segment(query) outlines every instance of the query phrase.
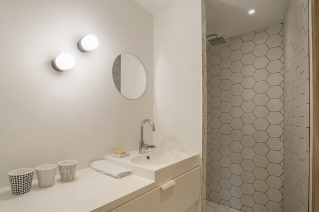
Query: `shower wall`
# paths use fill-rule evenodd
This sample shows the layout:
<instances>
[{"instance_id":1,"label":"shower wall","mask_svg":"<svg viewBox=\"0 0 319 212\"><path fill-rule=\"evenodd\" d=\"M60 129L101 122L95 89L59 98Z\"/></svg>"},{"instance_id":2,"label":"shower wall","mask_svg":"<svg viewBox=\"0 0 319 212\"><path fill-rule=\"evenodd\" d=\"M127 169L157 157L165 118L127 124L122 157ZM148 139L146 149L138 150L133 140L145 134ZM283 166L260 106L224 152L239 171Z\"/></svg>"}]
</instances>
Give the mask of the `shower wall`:
<instances>
[{"instance_id":1,"label":"shower wall","mask_svg":"<svg viewBox=\"0 0 319 212\"><path fill-rule=\"evenodd\" d=\"M283 45L282 24L265 29L256 31L226 40L226 44L214 46L207 45L207 83L208 115L207 162L207 199L214 202L244 211L253 211L258 212L265 211L278 212L282 210L283 164Z\"/></svg>"},{"instance_id":2,"label":"shower wall","mask_svg":"<svg viewBox=\"0 0 319 212\"><path fill-rule=\"evenodd\" d=\"M310 70L309 69L309 25L308 21L309 13L308 0L291 0L287 12L284 24L284 45L285 49L284 58L285 62L284 69L284 190L284 196L283 212L307 212L309 201L309 148L310 144L309 131L309 109L310 111L309 102L310 102L309 95L310 86L309 81Z\"/></svg>"}]
</instances>

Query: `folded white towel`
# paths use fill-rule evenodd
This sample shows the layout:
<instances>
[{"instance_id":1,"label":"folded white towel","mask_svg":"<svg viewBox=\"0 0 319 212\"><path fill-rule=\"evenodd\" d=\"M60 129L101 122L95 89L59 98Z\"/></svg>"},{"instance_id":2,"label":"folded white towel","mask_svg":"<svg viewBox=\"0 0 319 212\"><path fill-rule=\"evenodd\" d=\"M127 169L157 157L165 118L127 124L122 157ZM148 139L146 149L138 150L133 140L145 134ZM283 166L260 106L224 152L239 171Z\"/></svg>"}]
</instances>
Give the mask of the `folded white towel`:
<instances>
[{"instance_id":1,"label":"folded white towel","mask_svg":"<svg viewBox=\"0 0 319 212\"><path fill-rule=\"evenodd\" d=\"M129 170L118 166L112 163L108 162L104 160L99 160L92 163L91 164L91 169L100 173L108 175L118 179L132 174L133 173Z\"/></svg>"}]
</instances>

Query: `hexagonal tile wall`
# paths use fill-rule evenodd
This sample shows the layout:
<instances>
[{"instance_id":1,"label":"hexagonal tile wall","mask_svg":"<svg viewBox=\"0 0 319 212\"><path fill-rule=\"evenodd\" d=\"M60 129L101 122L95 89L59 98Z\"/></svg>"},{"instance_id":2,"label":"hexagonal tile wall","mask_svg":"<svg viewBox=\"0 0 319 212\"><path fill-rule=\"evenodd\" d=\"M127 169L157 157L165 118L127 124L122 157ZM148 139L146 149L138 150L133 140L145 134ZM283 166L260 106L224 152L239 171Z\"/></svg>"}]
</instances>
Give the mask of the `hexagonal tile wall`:
<instances>
[{"instance_id":1,"label":"hexagonal tile wall","mask_svg":"<svg viewBox=\"0 0 319 212\"><path fill-rule=\"evenodd\" d=\"M227 40L226 44L215 46L207 45L208 77L207 87L212 98L208 98L208 145L211 149L207 154L207 200L243 211L264 211L279 212L282 204L283 170L282 166L283 160L283 127L283 73L282 24L276 26L250 33Z\"/></svg>"}]
</instances>

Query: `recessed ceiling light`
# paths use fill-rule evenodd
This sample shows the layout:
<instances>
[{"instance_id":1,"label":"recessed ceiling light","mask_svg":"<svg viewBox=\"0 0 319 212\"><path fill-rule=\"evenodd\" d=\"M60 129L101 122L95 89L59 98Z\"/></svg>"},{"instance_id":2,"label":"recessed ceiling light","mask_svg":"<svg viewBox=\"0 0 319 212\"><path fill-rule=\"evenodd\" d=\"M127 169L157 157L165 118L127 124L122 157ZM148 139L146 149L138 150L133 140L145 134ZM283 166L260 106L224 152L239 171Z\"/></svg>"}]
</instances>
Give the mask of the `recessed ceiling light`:
<instances>
[{"instance_id":1,"label":"recessed ceiling light","mask_svg":"<svg viewBox=\"0 0 319 212\"><path fill-rule=\"evenodd\" d=\"M251 9L253 10L249 10L248 13L249 15L250 13L250 15L255 13L255 10Z\"/></svg>"}]
</instances>

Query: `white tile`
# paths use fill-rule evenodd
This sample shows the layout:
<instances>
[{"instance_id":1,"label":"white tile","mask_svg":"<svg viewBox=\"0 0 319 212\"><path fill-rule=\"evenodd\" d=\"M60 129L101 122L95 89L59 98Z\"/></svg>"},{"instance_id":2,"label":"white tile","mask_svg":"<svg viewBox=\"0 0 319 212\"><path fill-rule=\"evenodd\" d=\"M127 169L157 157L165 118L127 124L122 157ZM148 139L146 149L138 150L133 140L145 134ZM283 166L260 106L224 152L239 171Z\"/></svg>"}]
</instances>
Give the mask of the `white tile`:
<instances>
[{"instance_id":1,"label":"white tile","mask_svg":"<svg viewBox=\"0 0 319 212\"><path fill-rule=\"evenodd\" d=\"M244 171L241 175L242 178L244 182L249 183L253 183L255 180L256 179L253 173L251 172Z\"/></svg>"},{"instance_id":2,"label":"white tile","mask_svg":"<svg viewBox=\"0 0 319 212\"><path fill-rule=\"evenodd\" d=\"M233 73L230 79L233 84L241 83L241 82L243 79L244 78L242 74L240 73Z\"/></svg>"},{"instance_id":3,"label":"white tile","mask_svg":"<svg viewBox=\"0 0 319 212\"><path fill-rule=\"evenodd\" d=\"M241 39L245 42L250 41L254 38L255 34L255 32L251 32L246 34L241 35Z\"/></svg>"},{"instance_id":4,"label":"white tile","mask_svg":"<svg viewBox=\"0 0 319 212\"><path fill-rule=\"evenodd\" d=\"M240 84L236 84L232 85L232 86L230 90L233 95L236 96L240 95L243 91L244 89L242 85ZM237 82L241 80L239 79L237 79ZM236 106L235 104L234 106ZM235 81L236 83L236 80Z\"/></svg>"},{"instance_id":5,"label":"white tile","mask_svg":"<svg viewBox=\"0 0 319 212\"><path fill-rule=\"evenodd\" d=\"M247 65L243 67L241 71L242 75L243 73L243 76L247 77L245 76L253 76L254 72L255 74L256 68L252 65Z\"/></svg>"},{"instance_id":6,"label":"white tile","mask_svg":"<svg viewBox=\"0 0 319 212\"><path fill-rule=\"evenodd\" d=\"M259 143L266 143L269 138L269 135L264 131L256 131L253 136L256 142Z\"/></svg>"},{"instance_id":7,"label":"white tile","mask_svg":"<svg viewBox=\"0 0 319 212\"><path fill-rule=\"evenodd\" d=\"M241 83L241 85L245 88L251 88L255 85L256 81L253 77L244 77L244 78Z\"/></svg>"},{"instance_id":8,"label":"white tile","mask_svg":"<svg viewBox=\"0 0 319 212\"><path fill-rule=\"evenodd\" d=\"M263 180L256 180L253 184L253 185L256 190L256 191L261 192L266 192L269 188L268 184ZM266 169L262 169L262 168L259 170L264 170Z\"/></svg>"},{"instance_id":9,"label":"white tile","mask_svg":"<svg viewBox=\"0 0 319 212\"><path fill-rule=\"evenodd\" d=\"M255 189L252 184L246 183L244 183L240 186L242 187L240 187L244 194L249 195L250 195L250 196L254 194L255 190Z\"/></svg>"},{"instance_id":10,"label":"white tile","mask_svg":"<svg viewBox=\"0 0 319 212\"><path fill-rule=\"evenodd\" d=\"M257 203L263 205L265 205L269 200L266 194L262 192L258 192L254 193L253 197L256 202Z\"/></svg>"},{"instance_id":11,"label":"white tile","mask_svg":"<svg viewBox=\"0 0 319 212\"><path fill-rule=\"evenodd\" d=\"M283 39L281 35L279 34L275 34L277 35L273 35L269 37L266 43L269 48L279 47L282 42Z\"/></svg>"},{"instance_id":12,"label":"white tile","mask_svg":"<svg viewBox=\"0 0 319 212\"><path fill-rule=\"evenodd\" d=\"M244 101L242 97L240 96L233 96L230 101L230 102L232 105L233 106L241 106Z\"/></svg>"},{"instance_id":13,"label":"white tile","mask_svg":"<svg viewBox=\"0 0 319 212\"><path fill-rule=\"evenodd\" d=\"M236 62L232 62L231 67L230 65L230 70L233 72L239 72L243 69L244 65L241 63L243 62L237 61Z\"/></svg>"},{"instance_id":14,"label":"white tile","mask_svg":"<svg viewBox=\"0 0 319 212\"><path fill-rule=\"evenodd\" d=\"M268 211L277 212L281 212L282 210L282 209L281 205L277 202L269 201L266 205L266 206L268 210Z\"/></svg>"},{"instance_id":15,"label":"white tile","mask_svg":"<svg viewBox=\"0 0 319 212\"><path fill-rule=\"evenodd\" d=\"M265 181L269 175L266 169L265 168L261 168L257 167L253 172L254 176L258 179L263 181L264 183ZM255 183L257 181L256 179ZM256 189L256 186L255 187Z\"/></svg>"},{"instance_id":16,"label":"white tile","mask_svg":"<svg viewBox=\"0 0 319 212\"><path fill-rule=\"evenodd\" d=\"M237 153L233 152L230 157L231 161L232 161L233 165L236 164L240 164L243 160L243 158L241 154L239 153Z\"/></svg>"},{"instance_id":17,"label":"white tile","mask_svg":"<svg viewBox=\"0 0 319 212\"><path fill-rule=\"evenodd\" d=\"M243 123L241 119L232 119L231 123L230 124L232 129L241 129L243 125Z\"/></svg>"},{"instance_id":18,"label":"white tile","mask_svg":"<svg viewBox=\"0 0 319 212\"><path fill-rule=\"evenodd\" d=\"M254 50L253 52L256 57L258 57L265 56L269 49L269 47L265 44L259 44L261 45L257 45Z\"/></svg>"},{"instance_id":19,"label":"white tile","mask_svg":"<svg viewBox=\"0 0 319 212\"><path fill-rule=\"evenodd\" d=\"M268 35L266 32L261 32L257 33L253 39L253 42L257 45L261 44L266 42L269 36Z\"/></svg>"},{"instance_id":20,"label":"white tile","mask_svg":"<svg viewBox=\"0 0 319 212\"><path fill-rule=\"evenodd\" d=\"M281 189L283 185L283 183L281 179L279 178L281 177L269 176L266 181L270 188L279 189Z\"/></svg>"},{"instance_id":21,"label":"white tile","mask_svg":"<svg viewBox=\"0 0 319 212\"><path fill-rule=\"evenodd\" d=\"M261 155L265 155L267 154L269 150L268 146L264 143L257 143L253 148L256 154Z\"/></svg>"},{"instance_id":22,"label":"white tile","mask_svg":"<svg viewBox=\"0 0 319 212\"><path fill-rule=\"evenodd\" d=\"M232 51L231 56L230 54L230 59L233 61L237 61L242 60L240 59L244 56L243 55L242 51L238 50L234 50L236 51Z\"/></svg>"},{"instance_id":23,"label":"white tile","mask_svg":"<svg viewBox=\"0 0 319 212\"><path fill-rule=\"evenodd\" d=\"M260 57L256 58L256 59L253 64L256 68L257 69L261 69L266 68L267 64L268 66L269 60L264 56L262 57Z\"/></svg>"},{"instance_id":24,"label":"white tile","mask_svg":"<svg viewBox=\"0 0 319 212\"><path fill-rule=\"evenodd\" d=\"M258 120L257 118L253 124L257 131L258 130L266 130L268 128L269 124L267 120L263 118L259 118Z\"/></svg>"},{"instance_id":25,"label":"white tile","mask_svg":"<svg viewBox=\"0 0 319 212\"><path fill-rule=\"evenodd\" d=\"M254 60L255 62L256 56L252 53L247 53L246 55L245 53L241 59L241 63L242 61L243 65L248 65L253 64Z\"/></svg>"},{"instance_id":26,"label":"white tile","mask_svg":"<svg viewBox=\"0 0 319 212\"><path fill-rule=\"evenodd\" d=\"M267 130L267 134L268 133L270 137L279 137L283 134L283 130L281 126L279 125L270 125Z\"/></svg>"},{"instance_id":27,"label":"white tile","mask_svg":"<svg viewBox=\"0 0 319 212\"><path fill-rule=\"evenodd\" d=\"M252 160L244 160L241 164L244 170L249 172L253 171L256 167Z\"/></svg>"},{"instance_id":28,"label":"white tile","mask_svg":"<svg viewBox=\"0 0 319 212\"><path fill-rule=\"evenodd\" d=\"M275 60L279 60L283 54L283 50L279 47L277 47L273 48L269 49L269 50L266 55L266 56L270 61Z\"/></svg>"},{"instance_id":29,"label":"white tile","mask_svg":"<svg viewBox=\"0 0 319 212\"><path fill-rule=\"evenodd\" d=\"M253 200L252 196L248 195L244 195L240 198L243 204L244 205L250 207L252 207L255 203L254 198Z\"/></svg>"},{"instance_id":30,"label":"white tile","mask_svg":"<svg viewBox=\"0 0 319 212\"><path fill-rule=\"evenodd\" d=\"M266 81L259 81L258 83L257 81L253 88L254 90L257 94L260 93L258 94L262 93L261 94L265 93L268 89L270 87Z\"/></svg>"},{"instance_id":31,"label":"white tile","mask_svg":"<svg viewBox=\"0 0 319 212\"><path fill-rule=\"evenodd\" d=\"M236 50L240 49L243 44L243 41L239 38L237 39L232 40L231 44L230 42L230 47L232 50Z\"/></svg>"},{"instance_id":32,"label":"white tile","mask_svg":"<svg viewBox=\"0 0 319 212\"><path fill-rule=\"evenodd\" d=\"M275 61L270 61L266 68L270 73L277 73L281 71L283 67L283 63L279 60L273 60Z\"/></svg>"},{"instance_id":33,"label":"white tile","mask_svg":"<svg viewBox=\"0 0 319 212\"><path fill-rule=\"evenodd\" d=\"M256 166L259 167L265 168L269 163L269 160L267 159L268 158L262 155L257 155L253 160Z\"/></svg>"},{"instance_id":34,"label":"white tile","mask_svg":"<svg viewBox=\"0 0 319 212\"><path fill-rule=\"evenodd\" d=\"M241 191L240 187L234 186L232 186L230 190L230 194L231 193L233 197L240 198L243 194L242 189Z\"/></svg>"},{"instance_id":35,"label":"white tile","mask_svg":"<svg viewBox=\"0 0 319 212\"><path fill-rule=\"evenodd\" d=\"M267 83L271 86L273 86L277 85L277 86L281 85L281 84L283 81L283 76L279 73L273 73L275 74L270 74L267 79Z\"/></svg>"},{"instance_id":36,"label":"white tile","mask_svg":"<svg viewBox=\"0 0 319 212\"><path fill-rule=\"evenodd\" d=\"M269 109L268 105L269 101L271 101L267 95L265 94L256 94L256 95L253 100L255 103L255 104L260 106L262 105L266 105L267 103L267 106ZM280 111L282 107L281 107L279 111ZM281 101L280 99L277 100ZM279 107L278 105L277 109Z\"/></svg>"},{"instance_id":37,"label":"white tile","mask_svg":"<svg viewBox=\"0 0 319 212\"><path fill-rule=\"evenodd\" d=\"M229 47L226 47L222 48L220 52L219 51L219 55L223 58L225 58L229 57L232 51Z\"/></svg>"},{"instance_id":38,"label":"white tile","mask_svg":"<svg viewBox=\"0 0 319 212\"><path fill-rule=\"evenodd\" d=\"M270 175L276 176L280 176L283 172L283 171L282 167L278 164L271 163L266 167L268 168L266 168Z\"/></svg>"},{"instance_id":39,"label":"white tile","mask_svg":"<svg viewBox=\"0 0 319 212\"><path fill-rule=\"evenodd\" d=\"M241 130L244 135L246 136L250 136L254 135L254 134L256 131L255 127L253 125L249 124L245 124L242 128Z\"/></svg>"},{"instance_id":40,"label":"white tile","mask_svg":"<svg viewBox=\"0 0 319 212\"><path fill-rule=\"evenodd\" d=\"M252 101L246 101L242 104L241 109L242 107L243 111L247 113L248 112L253 112L254 108L255 110L256 104Z\"/></svg>"},{"instance_id":41,"label":"white tile","mask_svg":"<svg viewBox=\"0 0 319 212\"><path fill-rule=\"evenodd\" d=\"M266 119L267 119L270 124L274 124L279 125L283 120L283 115L279 112L270 112L267 117Z\"/></svg>"},{"instance_id":42,"label":"white tile","mask_svg":"<svg viewBox=\"0 0 319 212\"><path fill-rule=\"evenodd\" d=\"M243 53L248 53L253 52L253 51L256 46L252 41L247 41L249 42L246 42L242 45L241 50Z\"/></svg>"},{"instance_id":43,"label":"white tile","mask_svg":"<svg viewBox=\"0 0 319 212\"><path fill-rule=\"evenodd\" d=\"M232 74L231 70L229 69L223 69L220 74L220 77L223 79L230 79L230 78Z\"/></svg>"},{"instance_id":44,"label":"white tile","mask_svg":"<svg viewBox=\"0 0 319 212\"><path fill-rule=\"evenodd\" d=\"M221 49L222 48L218 45L214 45L216 46L211 46L211 49L210 47L209 52L213 55L215 55L219 53Z\"/></svg>"},{"instance_id":45,"label":"white tile","mask_svg":"<svg viewBox=\"0 0 319 212\"><path fill-rule=\"evenodd\" d=\"M220 62L219 64L222 69L224 69L229 68L232 62L229 58L223 58Z\"/></svg>"},{"instance_id":46,"label":"white tile","mask_svg":"<svg viewBox=\"0 0 319 212\"><path fill-rule=\"evenodd\" d=\"M213 55L210 60L210 63L213 65L218 65L220 63L221 59L222 58L218 55Z\"/></svg>"},{"instance_id":47,"label":"white tile","mask_svg":"<svg viewBox=\"0 0 319 212\"><path fill-rule=\"evenodd\" d=\"M266 155L269 161L273 163L281 163L283 160L283 156L281 152L280 151L276 151L270 150L267 155Z\"/></svg>"}]
</instances>

